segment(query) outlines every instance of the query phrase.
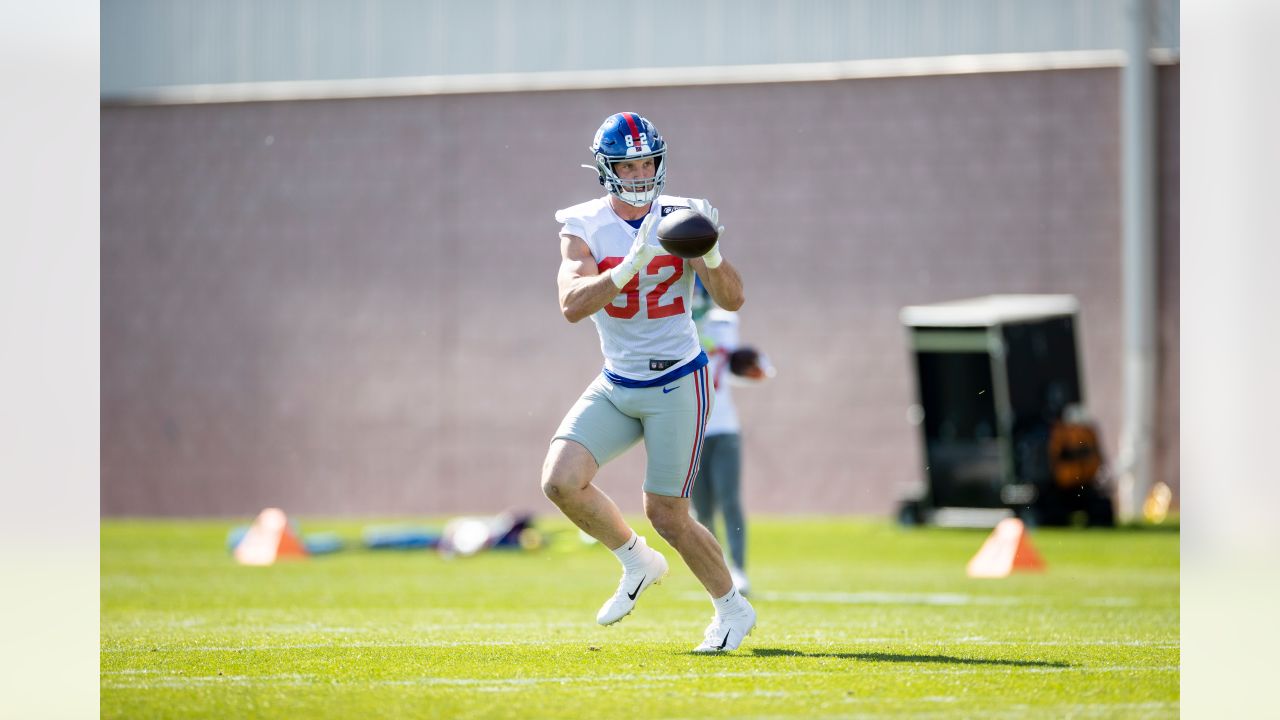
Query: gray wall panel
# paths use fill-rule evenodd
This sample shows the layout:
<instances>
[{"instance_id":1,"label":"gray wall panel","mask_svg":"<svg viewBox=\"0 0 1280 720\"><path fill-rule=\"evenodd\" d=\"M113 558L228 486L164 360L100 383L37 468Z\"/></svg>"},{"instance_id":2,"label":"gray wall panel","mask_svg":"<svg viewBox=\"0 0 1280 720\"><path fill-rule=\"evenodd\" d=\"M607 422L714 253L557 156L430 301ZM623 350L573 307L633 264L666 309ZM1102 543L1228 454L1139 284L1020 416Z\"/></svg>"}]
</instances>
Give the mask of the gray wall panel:
<instances>
[{"instance_id":1,"label":"gray wall panel","mask_svg":"<svg viewBox=\"0 0 1280 720\"><path fill-rule=\"evenodd\" d=\"M1124 3L1117 0L810 0L792 2L710 0L698 3L658 0L635 6L606 6L590 0L549 0L533 4L499 0L106 0L102 3L102 93L112 97L140 88L191 84L361 79L410 76L812 62L947 55L1117 49L1124 46ZM1154 0L1154 47L1178 49L1179 0Z\"/></svg>"}]
</instances>

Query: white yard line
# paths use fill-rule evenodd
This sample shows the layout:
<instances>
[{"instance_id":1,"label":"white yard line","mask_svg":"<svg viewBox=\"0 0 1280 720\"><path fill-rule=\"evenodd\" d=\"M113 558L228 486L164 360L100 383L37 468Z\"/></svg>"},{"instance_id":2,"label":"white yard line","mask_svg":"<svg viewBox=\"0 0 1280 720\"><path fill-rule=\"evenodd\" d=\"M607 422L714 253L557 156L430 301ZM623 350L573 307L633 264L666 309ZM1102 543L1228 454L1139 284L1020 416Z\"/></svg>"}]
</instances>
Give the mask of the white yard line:
<instances>
[{"instance_id":1,"label":"white yard line","mask_svg":"<svg viewBox=\"0 0 1280 720\"><path fill-rule=\"evenodd\" d=\"M907 636L891 637L850 637L824 633L809 635L791 634L780 640L781 644L798 644L797 651L802 652L817 646L821 649L846 644L896 645L910 643L913 647L959 645L1090 647L1088 646L1176 648L1181 646L1179 640L1051 640L991 639L971 636L956 638L942 638L921 640Z\"/></svg>"},{"instance_id":2,"label":"white yard line","mask_svg":"<svg viewBox=\"0 0 1280 720\"><path fill-rule=\"evenodd\" d=\"M752 599L802 603L867 604L878 605L905 605L910 604L951 606L968 605L1015 605L1024 603L1022 598L994 596L978 596L955 593L907 593L873 592L763 592L751 595Z\"/></svg>"},{"instance_id":3,"label":"white yard line","mask_svg":"<svg viewBox=\"0 0 1280 720\"><path fill-rule=\"evenodd\" d=\"M958 593L917 593L868 591L864 592L759 592L752 595L752 599L783 602L870 605L921 605L944 606L988 605L1002 606L1054 602L1051 598L978 595ZM1137 606L1138 602L1136 598L1100 596L1080 599L1079 603L1088 606L1123 607ZM681 593L680 599L706 601L705 593Z\"/></svg>"},{"instance_id":4,"label":"white yard line","mask_svg":"<svg viewBox=\"0 0 1280 720\"><path fill-rule=\"evenodd\" d=\"M943 642L957 644L1025 646L1105 646L1128 647L1156 647L1175 648L1180 647L1180 641L1117 640L1067 641L1043 640L988 640L980 638L961 638Z\"/></svg>"},{"instance_id":5,"label":"white yard line","mask_svg":"<svg viewBox=\"0 0 1280 720\"><path fill-rule=\"evenodd\" d=\"M168 628L187 629L198 628L209 632L224 629L248 633L278 633L329 632L342 634L375 632L377 628L369 626L333 625L321 623L297 623L243 624L227 625L222 618L185 617L174 619L143 618L128 622L107 622L106 627L127 628ZM550 628L581 627L583 623L575 621L507 623L484 623L441 621L428 623L418 622L405 623L396 627L408 632L421 633L436 631L454 632L459 630L478 631L544 630Z\"/></svg>"},{"instance_id":6,"label":"white yard line","mask_svg":"<svg viewBox=\"0 0 1280 720\"><path fill-rule=\"evenodd\" d=\"M243 646L174 646L156 645L153 651L145 647L111 648L103 648L100 652L107 653L186 652L249 652L306 649L337 648L389 648L491 646L505 646L527 644L557 644L561 641L541 641L525 643L516 641L429 641L407 642L348 642L279 644ZM562 641L566 643L580 641Z\"/></svg>"},{"instance_id":7,"label":"white yard line","mask_svg":"<svg viewBox=\"0 0 1280 720\"><path fill-rule=\"evenodd\" d=\"M108 689L135 689L201 687L220 685L270 685L279 686L346 685L367 687L392 686L500 687L535 687L547 685L573 685L626 683L633 686L637 683L667 683L710 678L731 678L754 679L769 677L786 678L839 675L840 670L826 672L806 671L780 672L736 672L536 677L524 678L449 678L427 677L398 680L339 681L332 677L300 674L191 676L172 675L149 678L104 679L102 686ZM1008 672L1093 674L1098 673L1179 672L1180 666L1053 667L1008 665L1004 667ZM965 675L991 672L991 667L985 664L958 668L914 668L913 674L942 675ZM870 668L864 665L857 671L864 677Z\"/></svg>"},{"instance_id":8,"label":"white yard line","mask_svg":"<svg viewBox=\"0 0 1280 720\"><path fill-rule=\"evenodd\" d=\"M971 701L967 707L949 708L933 705L914 710L906 709L901 706L911 703L933 703L932 698L891 698L846 696L835 701L848 704L875 702L890 702L895 705L893 711L876 711L851 716L843 712L798 712L786 715L768 714L752 714L754 720L792 720L797 717L814 718L847 718L851 717L900 720L904 718L926 718L933 720L944 718L961 718L965 720L978 716L988 720L1022 720L1027 717L1070 717L1074 718L1113 717L1119 711L1126 711L1123 717L1168 717L1171 710L1176 718L1179 701L1153 701L1137 703L1073 703L1046 705L1032 705L1017 703L1001 706ZM704 716L671 716L666 720L705 720ZM980 710L974 710L973 704L981 704Z\"/></svg>"},{"instance_id":9,"label":"white yard line","mask_svg":"<svg viewBox=\"0 0 1280 720\"><path fill-rule=\"evenodd\" d=\"M300 643L231 646L157 645L153 647L123 647L101 648L100 653L146 653L153 652L176 653L257 652L292 650L364 648L435 648L501 646L579 645L599 641L586 637L551 640L543 639L525 641L505 640L381 642L366 641L356 642ZM929 646L964 645L1001 646L1059 646L1070 647L1085 646L1179 648L1179 641L1104 640L1059 641L1055 640L991 640L980 637L963 637L959 638L932 640L924 644ZM910 638L898 637L850 637L824 636L800 640L804 645L796 650L798 656L807 655L806 650L823 650L839 644L888 645L914 641ZM793 635L787 642L797 642Z\"/></svg>"}]
</instances>

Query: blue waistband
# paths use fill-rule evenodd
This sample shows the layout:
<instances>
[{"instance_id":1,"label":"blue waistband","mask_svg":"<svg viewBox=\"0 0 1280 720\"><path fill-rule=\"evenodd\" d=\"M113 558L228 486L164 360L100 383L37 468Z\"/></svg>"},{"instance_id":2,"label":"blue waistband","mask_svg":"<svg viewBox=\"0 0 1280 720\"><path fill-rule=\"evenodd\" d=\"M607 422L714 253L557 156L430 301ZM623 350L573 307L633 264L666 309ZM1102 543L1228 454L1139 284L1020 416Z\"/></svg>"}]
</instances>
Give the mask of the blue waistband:
<instances>
[{"instance_id":1,"label":"blue waistband","mask_svg":"<svg viewBox=\"0 0 1280 720\"><path fill-rule=\"evenodd\" d=\"M632 388L645 388L663 385L700 369L708 364L708 357L705 352L700 352L695 359L659 377L648 380L637 380L624 377L611 372L607 369L603 370L604 377L617 386Z\"/></svg>"}]
</instances>

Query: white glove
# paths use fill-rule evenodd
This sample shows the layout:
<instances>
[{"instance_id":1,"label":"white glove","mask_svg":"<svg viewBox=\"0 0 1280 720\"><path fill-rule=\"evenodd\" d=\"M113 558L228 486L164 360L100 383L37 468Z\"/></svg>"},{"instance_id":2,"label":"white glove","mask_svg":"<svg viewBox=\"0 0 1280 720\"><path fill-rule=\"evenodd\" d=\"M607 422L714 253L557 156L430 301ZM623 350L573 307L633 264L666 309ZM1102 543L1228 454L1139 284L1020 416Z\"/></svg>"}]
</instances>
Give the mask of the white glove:
<instances>
[{"instance_id":1,"label":"white glove","mask_svg":"<svg viewBox=\"0 0 1280 720\"><path fill-rule=\"evenodd\" d=\"M620 290L657 255L668 253L656 240L656 226L658 222L658 213L650 213L644 220L628 253L623 259L621 263L610 271L612 281Z\"/></svg>"},{"instance_id":2,"label":"white glove","mask_svg":"<svg viewBox=\"0 0 1280 720\"><path fill-rule=\"evenodd\" d=\"M722 240L725 229L718 221L718 210L706 200L690 199L690 208L708 218L712 225L717 227L718 237ZM723 260L719 250L719 240L702 258L708 269L713 269L719 266Z\"/></svg>"}]
</instances>

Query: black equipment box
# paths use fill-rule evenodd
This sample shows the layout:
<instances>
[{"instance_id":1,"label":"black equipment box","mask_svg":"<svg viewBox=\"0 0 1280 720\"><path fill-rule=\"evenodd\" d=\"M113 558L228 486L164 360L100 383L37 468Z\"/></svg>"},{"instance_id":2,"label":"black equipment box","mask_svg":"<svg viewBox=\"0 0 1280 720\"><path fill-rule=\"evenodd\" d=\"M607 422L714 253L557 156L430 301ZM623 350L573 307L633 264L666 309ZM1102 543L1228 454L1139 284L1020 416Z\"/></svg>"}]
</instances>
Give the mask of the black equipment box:
<instances>
[{"instance_id":1,"label":"black equipment box","mask_svg":"<svg viewBox=\"0 0 1280 720\"><path fill-rule=\"evenodd\" d=\"M903 308L900 318L907 328L915 367L917 404L909 410L909 419L919 427L923 445L925 488L923 496L906 500L899 517L905 523L932 522L945 525L993 526L1002 517L1015 515L1032 524L1063 525L1080 516L1093 525L1113 525L1111 502L1101 488L1100 453L1093 429L1068 416L1083 409L1084 392L1080 376L1075 329L1079 303L1071 295L995 295L972 299Z\"/></svg>"}]
</instances>

